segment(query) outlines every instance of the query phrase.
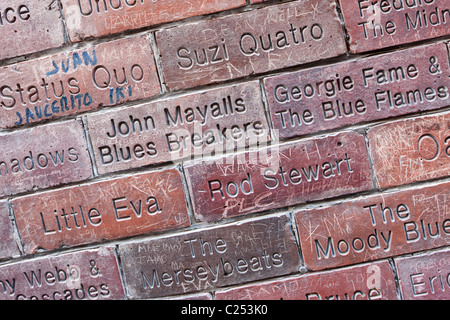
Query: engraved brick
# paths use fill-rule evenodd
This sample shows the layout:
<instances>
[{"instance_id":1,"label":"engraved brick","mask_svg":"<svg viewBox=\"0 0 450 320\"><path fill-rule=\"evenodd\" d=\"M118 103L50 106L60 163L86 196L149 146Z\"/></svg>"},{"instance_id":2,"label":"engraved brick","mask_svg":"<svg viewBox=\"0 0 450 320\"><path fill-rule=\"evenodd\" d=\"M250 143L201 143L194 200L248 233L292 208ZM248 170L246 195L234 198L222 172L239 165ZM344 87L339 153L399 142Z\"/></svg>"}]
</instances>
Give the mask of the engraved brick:
<instances>
[{"instance_id":1,"label":"engraved brick","mask_svg":"<svg viewBox=\"0 0 450 320\"><path fill-rule=\"evenodd\" d=\"M128 237L158 231L163 231L190 225L180 174L174 169L128 176L27 196L16 198L12 202L19 232L26 255L34 253L39 249L51 250L66 246L72 246Z\"/></svg>"},{"instance_id":2,"label":"engraved brick","mask_svg":"<svg viewBox=\"0 0 450 320\"><path fill-rule=\"evenodd\" d=\"M205 0L194 0L187 3L183 1L175 0L138 0L134 1L126 0L111 1L85 0L62 0L66 22L71 41L80 41L86 38L106 35L121 32L178 20L199 15L209 14L220 11L239 7L245 5L245 0L229 0L225 1Z\"/></svg>"},{"instance_id":3,"label":"engraved brick","mask_svg":"<svg viewBox=\"0 0 450 320\"><path fill-rule=\"evenodd\" d=\"M217 291L215 294L216 300L327 300L396 300L397 298L393 273L388 261L382 261L370 264L360 265L326 272L314 273L310 273L285 279L266 282Z\"/></svg>"},{"instance_id":4,"label":"engraved brick","mask_svg":"<svg viewBox=\"0 0 450 320\"><path fill-rule=\"evenodd\" d=\"M370 145L370 151L373 159L373 163L377 184L381 188L405 184L418 181L423 181L448 176L450 171L450 112L435 115L420 117L398 121L377 126L369 130L368 134Z\"/></svg>"},{"instance_id":5,"label":"engraved brick","mask_svg":"<svg viewBox=\"0 0 450 320\"><path fill-rule=\"evenodd\" d=\"M60 53L38 59L6 66L0 69L0 128L8 128L87 111L103 106L109 106L153 96L161 92L155 64L150 45L147 38L143 36L138 36L94 45L89 45L83 48Z\"/></svg>"},{"instance_id":6,"label":"engraved brick","mask_svg":"<svg viewBox=\"0 0 450 320\"><path fill-rule=\"evenodd\" d=\"M61 46L64 44L64 31L59 9L57 2L50 0L37 1L33 0L10 0L3 3L0 12L0 33L2 41L2 49L0 52L0 60L26 54Z\"/></svg>"},{"instance_id":7,"label":"engraved brick","mask_svg":"<svg viewBox=\"0 0 450 320\"><path fill-rule=\"evenodd\" d=\"M366 58L347 61L332 65L322 66L267 78L264 80L271 116L275 131L282 138L308 134L324 130L333 129L364 122L387 118L419 111L436 109L450 104L450 96L448 92L448 75L450 71L448 63L448 52L444 43L429 45Z\"/></svg>"},{"instance_id":8,"label":"engraved brick","mask_svg":"<svg viewBox=\"0 0 450 320\"><path fill-rule=\"evenodd\" d=\"M0 259L7 258L21 255L13 235L13 227L9 217L9 212L6 201L0 201Z\"/></svg>"},{"instance_id":9,"label":"engraved brick","mask_svg":"<svg viewBox=\"0 0 450 320\"><path fill-rule=\"evenodd\" d=\"M41 257L5 265L0 267L0 279L1 283L0 298L4 300L87 300L124 299L124 293L114 248L110 247L87 250L63 254L57 256Z\"/></svg>"},{"instance_id":10,"label":"engraved brick","mask_svg":"<svg viewBox=\"0 0 450 320\"><path fill-rule=\"evenodd\" d=\"M439 251L429 252L415 256L409 257L403 257L394 259L398 271L400 288L404 300L448 300L450 296L450 250L447 248Z\"/></svg>"},{"instance_id":11,"label":"engraved brick","mask_svg":"<svg viewBox=\"0 0 450 320\"><path fill-rule=\"evenodd\" d=\"M96 161L99 173L103 173L143 166L156 163L175 161L201 155L219 154L239 148L255 145L259 142L266 143L269 138L269 131L264 111L258 81L241 84L167 99L135 107L130 107L120 111L88 115L88 124Z\"/></svg>"},{"instance_id":12,"label":"engraved brick","mask_svg":"<svg viewBox=\"0 0 450 320\"><path fill-rule=\"evenodd\" d=\"M2 152L0 156L0 196L16 194L26 191L50 187L72 182L82 181L92 176L92 170L81 121L76 119L59 123L47 125L0 135L0 148Z\"/></svg>"},{"instance_id":13,"label":"engraved brick","mask_svg":"<svg viewBox=\"0 0 450 320\"><path fill-rule=\"evenodd\" d=\"M421 187L413 189L358 198L354 200L348 200L322 208L300 211L295 214L302 251L306 267L313 270L318 270L362 262L445 246L450 244L450 213L448 205L450 182L427 187Z\"/></svg>"},{"instance_id":14,"label":"engraved brick","mask_svg":"<svg viewBox=\"0 0 450 320\"><path fill-rule=\"evenodd\" d=\"M157 43L160 49L161 59L166 83L169 88L174 90L219 82L306 63L340 55L347 51L341 26L337 17L334 1L307 0L299 2L297 1L246 12L212 20L197 22L156 32Z\"/></svg>"},{"instance_id":15,"label":"engraved brick","mask_svg":"<svg viewBox=\"0 0 450 320\"><path fill-rule=\"evenodd\" d=\"M300 263L296 244L286 214L273 217L249 221L242 223L215 227L173 236L119 245L119 254L121 259L126 287L130 296L137 299L187 293L242 283L296 272Z\"/></svg>"},{"instance_id":16,"label":"engraved brick","mask_svg":"<svg viewBox=\"0 0 450 320\"><path fill-rule=\"evenodd\" d=\"M198 161L185 164L185 170L196 218L201 221L210 221L282 207L371 189L372 184L367 152L363 135L353 132L345 132L340 134L314 138L282 145L210 160Z\"/></svg>"},{"instance_id":17,"label":"engraved brick","mask_svg":"<svg viewBox=\"0 0 450 320\"><path fill-rule=\"evenodd\" d=\"M362 52L424 40L447 35L450 33L450 26L448 23L450 17L450 13L447 0L408 1L404 0L398 1L391 0L379 1L361 0L357 1L351 0L340 0L341 10L343 15L346 28L349 36L350 51L354 53Z\"/></svg>"}]
</instances>

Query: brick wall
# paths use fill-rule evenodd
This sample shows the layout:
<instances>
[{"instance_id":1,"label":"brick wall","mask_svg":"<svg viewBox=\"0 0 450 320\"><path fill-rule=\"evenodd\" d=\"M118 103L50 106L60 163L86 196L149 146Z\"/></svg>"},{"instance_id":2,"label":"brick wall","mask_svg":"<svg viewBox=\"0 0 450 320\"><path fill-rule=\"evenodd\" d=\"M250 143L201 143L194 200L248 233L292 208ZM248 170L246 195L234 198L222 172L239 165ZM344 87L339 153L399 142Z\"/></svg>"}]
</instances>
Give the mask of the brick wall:
<instances>
[{"instance_id":1,"label":"brick wall","mask_svg":"<svg viewBox=\"0 0 450 320\"><path fill-rule=\"evenodd\" d=\"M449 60L450 10L448 0L383 1L321 0L279 1L249 0L203 1L91 0L13 0L0 6L0 31L4 48L0 52L0 299L139 299L169 297L188 299L450 299L450 101Z\"/></svg>"}]
</instances>

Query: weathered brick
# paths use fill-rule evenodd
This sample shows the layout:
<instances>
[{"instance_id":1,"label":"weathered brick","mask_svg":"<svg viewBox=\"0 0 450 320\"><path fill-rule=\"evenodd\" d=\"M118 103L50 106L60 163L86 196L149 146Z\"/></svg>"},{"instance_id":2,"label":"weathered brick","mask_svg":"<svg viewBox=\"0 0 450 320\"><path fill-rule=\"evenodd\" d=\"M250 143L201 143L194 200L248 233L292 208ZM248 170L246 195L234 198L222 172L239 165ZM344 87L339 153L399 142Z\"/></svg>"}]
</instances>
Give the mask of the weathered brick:
<instances>
[{"instance_id":1,"label":"weathered brick","mask_svg":"<svg viewBox=\"0 0 450 320\"><path fill-rule=\"evenodd\" d=\"M6 66L0 69L0 128L8 128L87 111L103 106L109 106L152 96L160 93L160 86L150 44L145 36L137 36L85 47L37 59Z\"/></svg>"},{"instance_id":2,"label":"weathered brick","mask_svg":"<svg viewBox=\"0 0 450 320\"><path fill-rule=\"evenodd\" d=\"M63 23L60 17L60 13L57 2L50 0L34 1L36 0L10 0L3 3L0 12L0 33L2 41L2 50L0 50L0 60L26 54L61 46L64 44L64 34Z\"/></svg>"},{"instance_id":3,"label":"weathered brick","mask_svg":"<svg viewBox=\"0 0 450 320\"><path fill-rule=\"evenodd\" d=\"M57 256L41 257L0 266L0 280L1 285L0 296L2 300L87 300L124 299L124 293L114 248L110 247L101 248L62 254Z\"/></svg>"},{"instance_id":4,"label":"weathered brick","mask_svg":"<svg viewBox=\"0 0 450 320\"><path fill-rule=\"evenodd\" d=\"M14 230L11 222L9 216L9 212L6 201L0 201L0 259L7 258L20 255L20 251L19 250L16 242L13 235Z\"/></svg>"},{"instance_id":5,"label":"weathered brick","mask_svg":"<svg viewBox=\"0 0 450 320\"><path fill-rule=\"evenodd\" d=\"M39 249L51 250L66 246L72 246L128 237L158 231L163 231L190 225L180 174L174 168L165 171L146 173L123 177L17 198L12 200L17 225L26 254L33 254Z\"/></svg>"},{"instance_id":6,"label":"weathered brick","mask_svg":"<svg viewBox=\"0 0 450 320\"><path fill-rule=\"evenodd\" d=\"M245 0L229 0L225 1L205 0L194 0L187 3L183 1L175 0L138 0L134 1L126 0L109 1L87 0L62 0L66 22L71 41L80 41L86 38L106 35L121 32L178 20L190 17L212 13L220 11L239 7L245 5Z\"/></svg>"},{"instance_id":7,"label":"weathered brick","mask_svg":"<svg viewBox=\"0 0 450 320\"><path fill-rule=\"evenodd\" d=\"M353 132L345 132L339 134L320 137L300 141L210 160L197 161L185 164L185 170L196 218L201 221L210 221L282 207L371 189L372 185L370 168L364 138L361 134Z\"/></svg>"},{"instance_id":8,"label":"weathered brick","mask_svg":"<svg viewBox=\"0 0 450 320\"><path fill-rule=\"evenodd\" d=\"M450 244L450 211L448 206L450 182L427 187L420 187L407 190L364 197L353 200L344 200L340 203L322 208L304 211L300 211L295 213L302 252L306 267L313 270L318 270L362 262L445 246Z\"/></svg>"},{"instance_id":9,"label":"weathered brick","mask_svg":"<svg viewBox=\"0 0 450 320\"><path fill-rule=\"evenodd\" d=\"M402 257L394 259L397 268L402 295L404 300L448 300L450 296L450 249L447 248L439 251L429 252L414 256L408 257Z\"/></svg>"},{"instance_id":10,"label":"weathered brick","mask_svg":"<svg viewBox=\"0 0 450 320\"><path fill-rule=\"evenodd\" d=\"M423 181L448 176L450 172L450 112L429 116L425 116L383 124L370 129L368 133L370 147L377 184L381 188L405 184L418 181Z\"/></svg>"},{"instance_id":11,"label":"weathered brick","mask_svg":"<svg viewBox=\"0 0 450 320\"><path fill-rule=\"evenodd\" d=\"M330 1L306 0L277 5L216 19L188 24L156 32L156 38L160 51L165 80L168 87L173 90L209 84L306 63L340 55L347 51L341 26L336 14L335 3Z\"/></svg>"},{"instance_id":12,"label":"weathered brick","mask_svg":"<svg viewBox=\"0 0 450 320\"><path fill-rule=\"evenodd\" d=\"M92 169L81 122L80 120L72 120L59 123L47 125L0 135L0 148L2 152L0 156L0 196L16 194L27 191L84 180L92 176Z\"/></svg>"},{"instance_id":13,"label":"weathered brick","mask_svg":"<svg viewBox=\"0 0 450 320\"><path fill-rule=\"evenodd\" d=\"M221 154L261 142L266 144L269 137L269 130L264 111L258 82L250 82L158 101L135 107L131 107L118 111L88 115L88 124L96 161L99 173L103 173L143 166L156 163L175 161L200 155Z\"/></svg>"},{"instance_id":14,"label":"weathered brick","mask_svg":"<svg viewBox=\"0 0 450 320\"><path fill-rule=\"evenodd\" d=\"M215 295L217 300L327 300L396 300L397 298L393 273L388 261L382 261L370 264L360 265L326 272L314 273L310 273L285 279L253 284L217 291Z\"/></svg>"},{"instance_id":15,"label":"weathered brick","mask_svg":"<svg viewBox=\"0 0 450 320\"><path fill-rule=\"evenodd\" d=\"M379 49L428 39L450 34L450 25L448 24L450 17L450 13L447 0L430 0L424 1L416 0L412 1L402 0L398 1L394 0L373 1L367 0L353 1L355 0L339 0L346 28L349 36L350 51L355 53Z\"/></svg>"},{"instance_id":16,"label":"weathered brick","mask_svg":"<svg viewBox=\"0 0 450 320\"><path fill-rule=\"evenodd\" d=\"M119 245L119 254L121 259L126 287L130 296L137 299L186 293L237 284L296 272L300 263L296 244L286 215L272 217L235 224L215 227L173 236Z\"/></svg>"},{"instance_id":17,"label":"weathered brick","mask_svg":"<svg viewBox=\"0 0 450 320\"><path fill-rule=\"evenodd\" d=\"M450 72L447 49L445 43L438 43L391 53L343 62L337 64L317 67L296 72L269 77L264 80L271 115L275 131L279 137L284 138L338 128L348 125L396 116L419 111L436 109L450 104L450 96L448 92L448 76Z\"/></svg>"}]
</instances>

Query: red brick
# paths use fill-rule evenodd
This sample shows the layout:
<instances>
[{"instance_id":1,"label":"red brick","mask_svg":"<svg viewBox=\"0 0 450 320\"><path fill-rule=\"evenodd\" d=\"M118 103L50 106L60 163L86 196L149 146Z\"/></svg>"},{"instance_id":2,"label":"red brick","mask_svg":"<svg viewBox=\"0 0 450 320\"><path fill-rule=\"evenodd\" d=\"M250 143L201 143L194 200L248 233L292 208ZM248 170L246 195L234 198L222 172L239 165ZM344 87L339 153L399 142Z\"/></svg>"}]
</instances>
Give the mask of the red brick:
<instances>
[{"instance_id":1,"label":"red brick","mask_svg":"<svg viewBox=\"0 0 450 320\"><path fill-rule=\"evenodd\" d=\"M53 256L35 258L6 265L0 267L0 279L2 286L0 286L0 299L5 300L87 300L124 299L124 292L118 267L117 261L113 247L103 247L103 248L87 250Z\"/></svg>"},{"instance_id":2,"label":"red brick","mask_svg":"<svg viewBox=\"0 0 450 320\"><path fill-rule=\"evenodd\" d=\"M287 215L280 215L235 224L218 226L211 228L188 232L181 234L123 244L119 244L119 255L121 260L126 288L131 298L138 299L190 293L210 289L289 274L297 271L300 264L298 251Z\"/></svg>"},{"instance_id":3,"label":"red brick","mask_svg":"<svg viewBox=\"0 0 450 320\"><path fill-rule=\"evenodd\" d=\"M245 5L245 0L229 0L225 1L205 0L194 0L187 3L183 1L175 0L143 0L131 1L127 0L109 1L100 2L92 0L62 0L66 22L71 41L80 41L86 38L106 35L121 32L178 20L199 15L203 15L225 10L239 7Z\"/></svg>"},{"instance_id":4,"label":"red brick","mask_svg":"<svg viewBox=\"0 0 450 320\"><path fill-rule=\"evenodd\" d=\"M450 250L447 248L439 251L429 252L414 256L408 257L402 257L394 259L398 272L400 288L404 300L448 300L450 296Z\"/></svg>"},{"instance_id":5,"label":"red brick","mask_svg":"<svg viewBox=\"0 0 450 320\"><path fill-rule=\"evenodd\" d=\"M334 2L314 0L306 0L271 6L221 18L188 24L156 32L156 38L160 51L165 80L168 87L173 90L209 84L288 67L337 56L346 52L346 47L341 26L337 17ZM267 51L262 48L261 39ZM255 49L255 40L259 48ZM271 45L269 48L269 37Z\"/></svg>"},{"instance_id":6,"label":"red brick","mask_svg":"<svg viewBox=\"0 0 450 320\"><path fill-rule=\"evenodd\" d=\"M435 115L419 117L411 119L402 120L377 126L368 131L370 147L377 184L381 188L405 184L418 181L423 181L448 176L450 172L450 112Z\"/></svg>"},{"instance_id":7,"label":"red brick","mask_svg":"<svg viewBox=\"0 0 450 320\"><path fill-rule=\"evenodd\" d=\"M156 163L175 161L199 155L222 154L226 151L233 151L236 147L241 148L251 145L255 145L259 142L266 143L269 138L269 131L264 111L258 82L250 82L158 101L135 107L129 107L120 111L94 114L88 116L89 129L99 173L103 173L138 167Z\"/></svg>"},{"instance_id":8,"label":"red brick","mask_svg":"<svg viewBox=\"0 0 450 320\"><path fill-rule=\"evenodd\" d=\"M443 43L429 45L366 58L347 61L332 65L322 66L267 78L264 80L272 120L279 137L284 138L338 128L363 122L393 117L409 113L440 108L450 104L450 97L448 93L448 77L449 71L447 46ZM440 65L439 69L433 68L430 61L435 61L433 65ZM410 92L414 92L418 90L417 96L413 99Z\"/></svg>"},{"instance_id":9,"label":"red brick","mask_svg":"<svg viewBox=\"0 0 450 320\"><path fill-rule=\"evenodd\" d=\"M13 228L12 223L9 217L9 212L6 201L0 201L0 259L13 257L14 256L19 256L20 254L17 244L14 238L13 232L14 232Z\"/></svg>"},{"instance_id":10,"label":"red brick","mask_svg":"<svg viewBox=\"0 0 450 320\"><path fill-rule=\"evenodd\" d=\"M66 188L39 194L21 197L12 200L17 224L26 255L34 253L39 249L51 250L66 246L72 246L122 238L158 231L163 231L190 225L180 174L174 168L166 171L147 173L117 178L74 187Z\"/></svg>"},{"instance_id":11,"label":"red brick","mask_svg":"<svg viewBox=\"0 0 450 320\"><path fill-rule=\"evenodd\" d=\"M184 165L194 208L195 217L201 221L212 221L245 214L254 213L276 208L368 190L372 187L371 176L364 138L361 134L353 132L345 132L340 134L308 139L301 141L220 158L195 162Z\"/></svg>"},{"instance_id":12,"label":"red brick","mask_svg":"<svg viewBox=\"0 0 450 320\"><path fill-rule=\"evenodd\" d=\"M0 128L8 128L87 111L103 106L109 106L129 101L151 97L161 92L155 64L150 45L147 38L143 36L138 36L90 46L79 49L63 52L50 56L6 66L0 69Z\"/></svg>"},{"instance_id":13,"label":"red brick","mask_svg":"<svg viewBox=\"0 0 450 320\"><path fill-rule=\"evenodd\" d=\"M447 23L450 15L447 0L411 1L402 0L398 1L389 0L381 1L377 1L363 0L359 1L349 0L340 0L341 10L344 18L345 26L350 37L349 43L351 52L355 53L379 49L433 38L448 35L450 31L450 27Z\"/></svg>"},{"instance_id":14,"label":"red brick","mask_svg":"<svg viewBox=\"0 0 450 320\"><path fill-rule=\"evenodd\" d=\"M0 196L16 194L23 192L84 180L92 176L92 170L81 121L76 119L59 123L47 125L0 135L0 148L2 152L0 156Z\"/></svg>"},{"instance_id":15,"label":"red brick","mask_svg":"<svg viewBox=\"0 0 450 320\"><path fill-rule=\"evenodd\" d=\"M382 261L369 264L361 265L325 272L307 274L284 279L254 284L223 290L216 292L215 296L217 300L327 300L396 300L397 298L393 273L388 261Z\"/></svg>"},{"instance_id":16,"label":"red brick","mask_svg":"<svg viewBox=\"0 0 450 320\"><path fill-rule=\"evenodd\" d=\"M60 17L60 13L57 2L50 0L37 1L33 0L10 0L3 3L0 12L0 33L2 41L2 49L0 52L0 60L26 54L61 46L64 44L64 34L63 23Z\"/></svg>"},{"instance_id":17,"label":"red brick","mask_svg":"<svg viewBox=\"0 0 450 320\"><path fill-rule=\"evenodd\" d=\"M313 270L318 270L362 262L445 246L450 244L450 213L448 205L450 182L427 187L421 187L413 189L358 198L354 200L347 200L322 208L304 211L300 211L295 214L302 251L306 266Z\"/></svg>"}]
</instances>

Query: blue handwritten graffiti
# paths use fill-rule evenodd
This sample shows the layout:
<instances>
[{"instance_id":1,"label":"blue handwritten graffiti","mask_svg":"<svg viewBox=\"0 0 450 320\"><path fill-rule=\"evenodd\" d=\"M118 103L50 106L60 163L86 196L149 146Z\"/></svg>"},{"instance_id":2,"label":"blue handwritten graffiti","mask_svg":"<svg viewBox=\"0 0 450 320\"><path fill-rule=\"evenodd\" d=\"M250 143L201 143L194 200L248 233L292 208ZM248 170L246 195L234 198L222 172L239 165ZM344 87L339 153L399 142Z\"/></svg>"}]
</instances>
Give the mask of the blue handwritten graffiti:
<instances>
[{"instance_id":1,"label":"blue handwritten graffiti","mask_svg":"<svg viewBox=\"0 0 450 320\"><path fill-rule=\"evenodd\" d=\"M70 65L71 60L72 62L74 71L75 70L84 63L86 66L90 65L95 66L97 63L97 58L96 54L95 49L92 49L92 58L87 51L82 51L82 59L76 51L72 55L72 59L68 58L64 61L63 59L61 62L61 69L55 60L53 60L52 63L54 69L51 71L46 73L46 77L56 74L61 70L63 73L67 73L70 69L71 63Z\"/></svg>"},{"instance_id":2,"label":"blue handwritten graffiti","mask_svg":"<svg viewBox=\"0 0 450 320\"><path fill-rule=\"evenodd\" d=\"M18 120L13 124L17 126L23 124L25 117L25 121L28 125L28 123L45 118L49 118L55 114L62 113L69 111L76 108L79 110L84 106L88 106L92 104L93 100L89 93L84 94L70 95L69 99L65 95L60 98L55 100L50 103L46 103L45 106L36 106L33 108L26 108L24 117L20 112L16 112Z\"/></svg>"}]
</instances>

